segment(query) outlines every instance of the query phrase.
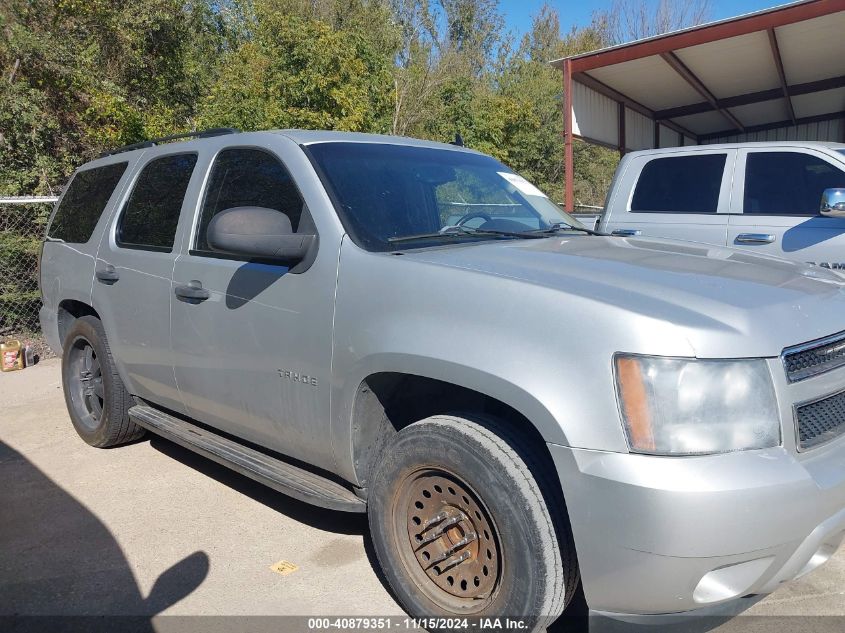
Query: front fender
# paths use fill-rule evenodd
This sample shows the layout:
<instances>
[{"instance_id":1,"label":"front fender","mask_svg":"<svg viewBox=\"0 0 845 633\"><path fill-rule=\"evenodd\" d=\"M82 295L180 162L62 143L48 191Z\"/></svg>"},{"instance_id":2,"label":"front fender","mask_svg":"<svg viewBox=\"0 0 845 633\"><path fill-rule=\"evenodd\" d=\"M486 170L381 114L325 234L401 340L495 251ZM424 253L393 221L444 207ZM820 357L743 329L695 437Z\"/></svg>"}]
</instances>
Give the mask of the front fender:
<instances>
[{"instance_id":1,"label":"front fender","mask_svg":"<svg viewBox=\"0 0 845 633\"><path fill-rule=\"evenodd\" d=\"M431 378L477 392L508 405L530 421L547 442L568 446L626 452L627 448L616 404L611 363L615 345L593 331L618 316L610 310L589 312L572 297L566 299L572 312L597 317L576 319L567 328L567 336L553 336L560 326L561 292L511 279L419 262L410 257L364 252L344 237L339 264L334 325L331 406L333 452L337 473L355 482L353 414L358 387L369 375L391 372Z\"/></svg>"},{"instance_id":2,"label":"front fender","mask_svg":"<svg viewBox=\"0 0 845 633\"><path fill-rule=\"evenodd\" d=\"M507 380L500 376L475 367L447 360L407 353L379 353L361 359L345 375L342 383L335 383L332 396L333 406L332 433L336 463L340 470L338 474L353 481L358 481L354 463L355 457L353 419L354 408L360 385L371 375L383 373L395 373L433 379L470 390L502 402L525 416L536 428L547 442L568 445L566 434L547 405L523 387Z\"/></svg>"}]
</instances>

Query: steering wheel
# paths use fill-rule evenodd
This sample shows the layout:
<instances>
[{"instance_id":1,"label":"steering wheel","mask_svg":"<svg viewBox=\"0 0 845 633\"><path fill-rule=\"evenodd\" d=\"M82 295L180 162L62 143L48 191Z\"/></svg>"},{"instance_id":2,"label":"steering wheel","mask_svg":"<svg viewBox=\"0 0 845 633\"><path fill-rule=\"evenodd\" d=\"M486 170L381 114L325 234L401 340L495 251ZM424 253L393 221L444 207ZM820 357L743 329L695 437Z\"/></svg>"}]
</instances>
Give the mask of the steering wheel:
<instances>
[{"instance_id":1,"label":"steering wheel","mask_svg":"<svg viewBox=\"0 0 845 633\"><path fill-rule=\"evenodd\" d=\"M487 213L478 211L479 212L472 212L467 214L461 218L456 222L455 226L463 226L467 222L473 219L481 218L488 222L492 221L492 217Z\"/></svg>"}]
</instances>

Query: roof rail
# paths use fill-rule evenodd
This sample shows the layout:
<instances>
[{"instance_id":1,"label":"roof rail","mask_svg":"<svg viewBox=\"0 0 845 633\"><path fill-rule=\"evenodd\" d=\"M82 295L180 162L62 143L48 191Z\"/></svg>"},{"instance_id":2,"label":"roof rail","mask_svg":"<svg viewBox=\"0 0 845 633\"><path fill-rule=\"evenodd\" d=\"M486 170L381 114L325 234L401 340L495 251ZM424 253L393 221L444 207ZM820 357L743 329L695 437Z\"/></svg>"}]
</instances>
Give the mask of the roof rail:
<instances>
[{"instance_id":1,"label":"roof rail","mask_svg":"<svg viewBox=\"0 0 845 633\"><path fill-rule=\"evenodd\" d=\"M242 131L235 128L212 128L212 129L176 134L147 140L106 151L100 154L99 157L103 157L139 149L153 147L162 143L175 140L189 138L205 138L231 134L236 134Z\"/></svg>"}]
</instances>

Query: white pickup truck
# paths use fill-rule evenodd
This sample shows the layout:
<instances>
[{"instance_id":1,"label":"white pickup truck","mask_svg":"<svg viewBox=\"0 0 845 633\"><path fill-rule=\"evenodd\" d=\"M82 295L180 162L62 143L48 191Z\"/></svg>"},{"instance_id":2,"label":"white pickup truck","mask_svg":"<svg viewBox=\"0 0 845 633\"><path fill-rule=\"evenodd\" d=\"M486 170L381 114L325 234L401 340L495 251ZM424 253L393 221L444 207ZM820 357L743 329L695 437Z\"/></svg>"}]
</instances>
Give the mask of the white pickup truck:
<instances>
[{"instance_id":1,"label":"white pickup truck","mask_svg":"<svg viewBox=\"0 0 845 633\"><path fill-rule=\"evenodd\" d=\"M620 163L607 198L606 210L598 225L599 230L616 235L663 237L743 248L835 269L845 269L845 144L813 142L768 142L758 143L707 145L631 152Z\"/></svg>"}]
</instances>

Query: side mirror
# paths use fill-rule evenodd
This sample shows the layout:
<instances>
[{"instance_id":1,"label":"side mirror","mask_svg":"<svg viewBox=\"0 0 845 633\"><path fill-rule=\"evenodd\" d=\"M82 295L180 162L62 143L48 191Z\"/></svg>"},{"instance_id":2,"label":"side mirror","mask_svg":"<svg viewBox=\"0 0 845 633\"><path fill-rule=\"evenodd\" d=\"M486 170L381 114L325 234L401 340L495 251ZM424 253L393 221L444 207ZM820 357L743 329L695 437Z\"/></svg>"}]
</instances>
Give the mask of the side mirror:
<instances>
[{"instance_id":1,"label":"side mirror","mask_svg":"<svg viewBox=\"0 0 845 633\"><path fill-rule=\"evenodd\" d=\"M825 216L832 217L845 217L845 188L831 188L823 191L821 200L820 213Z\"/></svg>"},{"instance_id":2,"label":"side mirror","mask_svg":"<svg viewBox=\"0 0 845 633\"><path fill-rule=\"evenodd\" d=\"M264 257L292 261L303 260L315 239L314 235L297 234L293 232L289 216L279 211L261 207L235 207L220 212L213 217L207 229L207 241L211 249L225 253L250 257Z\"/></svg>"}]
</instances>

